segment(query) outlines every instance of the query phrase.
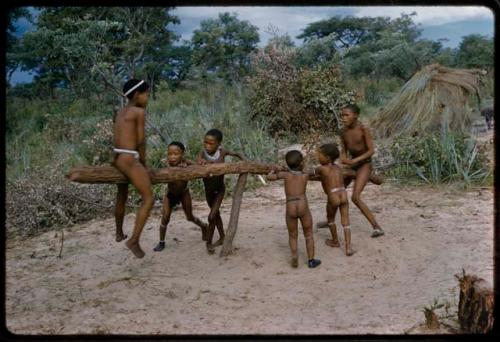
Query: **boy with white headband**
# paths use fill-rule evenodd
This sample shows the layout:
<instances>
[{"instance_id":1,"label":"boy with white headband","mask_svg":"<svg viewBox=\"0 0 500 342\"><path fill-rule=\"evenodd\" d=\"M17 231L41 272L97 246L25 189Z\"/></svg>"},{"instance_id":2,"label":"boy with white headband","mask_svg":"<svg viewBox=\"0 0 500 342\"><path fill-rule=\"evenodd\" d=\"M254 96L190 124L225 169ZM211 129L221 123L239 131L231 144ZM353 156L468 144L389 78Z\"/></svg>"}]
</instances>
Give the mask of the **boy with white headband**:
<instances>
[{"instance_id":1,"label":"boy with white headband","mask_svg":"<svg viewBox=\"0 0 500 342\"><path fill-rule=\"evenodd\" d=\"M115 117L114 128L114 147L115 157L112 164L125 175L138 191L143 199L137 214L133 232L126 245L136 257L141 258L145 255L139 244L140 236L153 205L153 196L149 174L145 164L146 157L145 118L145 109L148 103L149 93L149 86L144 80L131 79L124 84L123 92L128 101L127 105L118 111ZM123 232L123 221L128 193L128 183L124 184L118 184L118 192L115 210L116 232L116 241L120 242L128 237Z\"/></svg>"},{"instance_id":2,"label":"boy with white headband","mask_svg":"<svg viewBox=\"0 0 500 342\"><path fill-rule=\"evenodd\" d=\"M205 189L206 200L210 208L210 213L208 219L209 223L207 231L207 240L206 242L207 250L210 254L214 254L216 246L222 245L224 238L223 223L220 214L219 209L225 194L224 175L203 178ZM204 143L204 148L199 154L197 158L197 163L203 165L210 163L224 163L226 156L234 156L242 160L246 160L240 153L233 152L221 147L221 144L223 136L221 131L217 129L211 129L205 134ZM216 225L220 238L215 244L211 244L215 229Z\"/></svg>"}]
</instances>

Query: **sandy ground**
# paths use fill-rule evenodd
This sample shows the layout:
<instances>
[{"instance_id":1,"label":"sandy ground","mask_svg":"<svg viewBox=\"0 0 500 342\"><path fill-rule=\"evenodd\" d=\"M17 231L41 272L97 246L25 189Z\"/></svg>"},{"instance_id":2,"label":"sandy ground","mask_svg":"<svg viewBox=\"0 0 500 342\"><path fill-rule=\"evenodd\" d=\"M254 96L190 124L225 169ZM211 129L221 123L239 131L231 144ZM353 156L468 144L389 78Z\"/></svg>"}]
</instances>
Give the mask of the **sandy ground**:
<instances>
[{"instance_id":1,"label":"sandy ground","mask_svg":"<svg viewBox=\"0 0 500 342\"><path fill-rule=\"evenodd\" d=\"M357 254L347 258L340 249L326 246L324 240L329 237L328 229L315 229L316 255L324 263L316 269L307 268L303 235L299 239L300 264L298 269L290 268L288 240L284 219L284 194L279 182L245 194L233 254L224 258L219 257L220 246L214 255L207 254L199 229L185 220L182 210L174 211L167 235L167 248L160 253L151 251L158 239L159 212L154 213L146 225L141 242L147 254L143 259L136 259L123 244L114 242L114 222L112 218L88 223L66 229L62 258L58 258L61 233L50 232L25 241L7 241L6 286L6 315L8 330L17 334L347 334L447 333L451 330L427 331L420 325L424 320L422 309L436 300L451 305L450 312L456 313L458 301L458 285L454 275L466 270L493 282L493 189L487 188L475 189L464 194L445 188L422 187L402 188L387 184L367 187L364 196L387 234L377 239L370 238L371 226L351 203L352 242ZM308 198L315 223L324 219L325 200L318 181L308 185ZM206 218L209 212L203 202L195 202L195 215ZM226 198L222 208L222 216L227 226L231 201ZM133 213L126 216L126 232L130 232L135 217Z\"/></svg>"}]
</instances>

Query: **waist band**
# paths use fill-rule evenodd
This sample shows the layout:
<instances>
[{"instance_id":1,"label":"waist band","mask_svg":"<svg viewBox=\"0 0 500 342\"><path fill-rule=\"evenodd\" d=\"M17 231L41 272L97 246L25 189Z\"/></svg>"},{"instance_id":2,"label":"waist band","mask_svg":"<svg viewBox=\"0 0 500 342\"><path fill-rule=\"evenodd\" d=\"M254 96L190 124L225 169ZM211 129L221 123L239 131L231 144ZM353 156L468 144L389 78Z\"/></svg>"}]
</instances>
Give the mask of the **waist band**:
<instances>
[{"instance_id":1,"label":"waist band","mask_svg":"<svg viewBox=\"0 0 500 342\"><path fill-rule=\"evenodd\" d=\"M113 152L117 153L118 154L124 153L127 154L131 154L135 157L134 158L138 160L139 159L139 155L138 151L125 149L113 148Z\"/></svg>"},{"instance_id":2,"label":"waist band","mask_svg":"<svg viewBox=\"0 0 500 342\"><path fill-rule=\"evenodd\" d=\"M332 188L330 191L331 193L343 191L346 191L345 187L339 187L337 188Z\"/></svg>"}]
</instances>

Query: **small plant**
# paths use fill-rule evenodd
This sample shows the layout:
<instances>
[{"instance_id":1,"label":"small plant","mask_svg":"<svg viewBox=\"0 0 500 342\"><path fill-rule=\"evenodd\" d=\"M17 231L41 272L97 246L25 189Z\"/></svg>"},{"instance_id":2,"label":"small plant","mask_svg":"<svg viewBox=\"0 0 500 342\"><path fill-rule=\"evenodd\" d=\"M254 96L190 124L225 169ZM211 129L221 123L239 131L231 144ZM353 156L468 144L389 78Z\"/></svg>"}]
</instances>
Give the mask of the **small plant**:
<instances>
[{"instance_id":1,"label":"small plant","mask_svg":"<svg viewBox=\"0 0 500 342\"><path fill-rule=\"evenodd\" d=\"M439 319L435 311L446 306L442 303L439 303L438 299L436 298L435 298L432 304L428 307L424 307L423 310L425 317L425 323L427 327L428 328L433 330L438 329L439 329L440 326Z\"/></svg>"},{"instance_id":2,"label":"small plant","mask_svg":"<svg viewBox=\"0 0 500 342\"><path fill-rule=\"evenodd\" d=\"M477 142L472 138L462 133L458 133L443 129L440 133L432 133L396 139L391 148L393 157L396 165L390 172L395 177L401 179L412 179L416 177L422 181L432 184L456 183L466 187L476 184L483 184L487 179L490 173L484 151L478 148Z\"/></svg>"}]
</instances>

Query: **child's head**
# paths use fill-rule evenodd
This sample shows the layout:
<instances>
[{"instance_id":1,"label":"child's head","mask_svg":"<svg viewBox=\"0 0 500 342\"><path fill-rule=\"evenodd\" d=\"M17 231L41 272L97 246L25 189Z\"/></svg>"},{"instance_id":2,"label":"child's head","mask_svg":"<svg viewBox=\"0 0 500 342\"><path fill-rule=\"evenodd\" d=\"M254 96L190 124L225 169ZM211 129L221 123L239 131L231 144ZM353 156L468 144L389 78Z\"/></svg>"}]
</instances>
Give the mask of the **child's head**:
<instances>
[{"instance_id":1,"label":"child's head","mask_svg":"<svg viewBox=\"0 0 500 342\"><path fill-rule=\"evenodd\" d=\"M221 131L217 129L210 129L210 130L206 132L204 139L204 147L207 152L211 154L216 152L220 145L222 141L223 137L223 135Z\"/></svg>"},{"instance_id":2,"label":"child's head","mask_svg":"<svg viewBox=\"0 0 500 342\"><path fill-rule=\"evenodd\" d=\"M131 79L125 83L123 87L123 93L130 101L134 101L134 103L142 107L146 107L148 102L149 94L149 87L148 83L142 80Z\"/></svg>"},{"instance_id":3,"label":"child's head","mask_svg":"<svg viewBox=\"0 0 500 342\"><path fill-rule=\"evenodd\" d=\"M332 163L338 158L340 154L338 149L337 144L333 143L322 144L318 149L318 161L323 165L330 163Z\"/></svg>"},{"instance_id":4,"label":"child's head","mask_svg":"<svg viewBox=\"0 0 500 342\"><path fill-rule=\"evenodd\" d=\"M343 124L347 126L351 126L354 122L355 123L360 112L360 108L355 104L348 104L342 108L341 116Z\"/></svg>"},{"instance_id":5,"label":"child's head","mask_svg":"<svg viewBox=\"0 0 500 342\"><path fill-rule=\"evenodd\" d=\"M176 141L172 141L168 146L167 150L167 154L169 165L174 166L178 164L182 161L185 148L183 144L181 143Z\"/></svg>"},{"instance_id":6,"label":"child's head","mask_svg":"<svg viewBox=\"0 0 500 342\"><path fill-rule=\"evenodd\" d=\"M304 165L303 164L303 156L301 152L297 150L291 150L285 155L285 159L288 166L291 170L302 170Z\"/></svg>"}]
</instances>

